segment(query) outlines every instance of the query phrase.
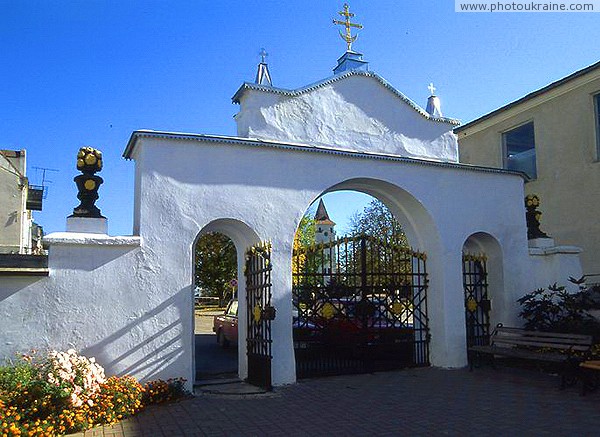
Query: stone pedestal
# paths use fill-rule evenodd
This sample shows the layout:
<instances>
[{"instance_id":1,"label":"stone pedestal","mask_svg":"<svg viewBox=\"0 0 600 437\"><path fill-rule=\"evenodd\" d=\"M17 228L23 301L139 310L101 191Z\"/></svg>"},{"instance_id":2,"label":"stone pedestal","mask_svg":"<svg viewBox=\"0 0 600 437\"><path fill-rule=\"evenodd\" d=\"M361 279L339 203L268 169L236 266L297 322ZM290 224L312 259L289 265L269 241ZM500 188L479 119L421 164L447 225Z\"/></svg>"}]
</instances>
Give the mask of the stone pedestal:
<instances>
[{"instance_id":1,"label":"stone pedestal","mask_svg":"<svg viewBox=\"0 0 600 437\"><path fill-rule=\"evenodd\" d=\"M579 279L583 274L579 255L582 251L581 248L573 246L555 246L553 238L539 238L529 240L529 253L532 260L533 288L546 288L552 284L564 285L570 292L574 292L578 291L578 286L568 281L569 277Z\"/></svg>"},{"instance_id":2,"label":"stone pedestal","mask_svg":"<svg viewBox=\"0 0 600 437\"><path fill-rule=\"evenodd\" d=\"M100 218L84 217L73 217L71 216L67 218L67 232L76 233L104 234L108 234L108 221L105 217Z\"/></svg>"},{"instance_id":3,"label":"stone pedestal","mask_svg":"<svg viewBox=\"0 0 600 437\"><path fill-rule=\"evenodd\" d=\"M541 238L529 239L528 242L528 247L531 248L546 248L555 247L555 242L553 238L547 237L545 238Z\"/></svg>"}]
</instances>

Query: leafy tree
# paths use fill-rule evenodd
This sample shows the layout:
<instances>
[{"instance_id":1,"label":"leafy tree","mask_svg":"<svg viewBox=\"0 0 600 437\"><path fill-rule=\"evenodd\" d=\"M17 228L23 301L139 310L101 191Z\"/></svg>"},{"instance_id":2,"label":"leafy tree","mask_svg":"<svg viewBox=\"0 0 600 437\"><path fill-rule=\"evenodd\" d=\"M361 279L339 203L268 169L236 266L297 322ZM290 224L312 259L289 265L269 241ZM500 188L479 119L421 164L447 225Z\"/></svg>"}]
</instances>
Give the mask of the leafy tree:
<instances>
[{"instance_id":1,"label":"leafy tree","mask_svg":"<svg viewBox=\"0 0 600 437\"><path fill-rule=\"evenodd\" d=\"M395 218L389 209L380 201L375 199L366 206L362 212L356 213L351 217L350 224L350 234L355 235L362 234L377 238L394 246L409 247L408 242L401 225Z\"/></svg>"},{"instance_id":2,"label":"leafy tree","mask_svg":"<svg viewBox=\"0 0 600 437\"><path fill-rule=\"evenodd\" d=\"M316 266L312 265L316 263L312 256L307 257L307 251L306 249L315 243L315 221L311 217L308 211L302 218L295 235L293 244L294 256L292 262L292 269L294 285L298 285L299 280L297 275L307 270L305 269L312 269L316 271ZM307 262L309 262L310 266L307 266Z\"/></svg>"},{"instance_id":3,"label":"leafy tree","mask_svg":"<svg viewBox=\"0 0 600 437\"><path fill-rule=\"evenodd\" d=\"M350 235L365 235L374 239L366 242L366 257L368 261L370 270L374 271L393 272L402 276L411 272L411 261L408 242L401 225L395 218L391 212L381 201L374 199L359 213L355 213L350 221ZM361 271L360 265L361 259L359 247L354 245L349 267L354 271ZM408 279L400 277L391 277L393 282L406 285ZM377 283L391 278L380 276L373 277L369 276L367 280L371 282L378 278ZM383 244L394 251L395 256L389 256L390 250L380 250ZM372 283L369 285L378 285Z\"/></svg>"},{"instance_id":4,"label":"leafy tree","mask_svg":"<svg viewBox=\"0 0 600 437\"><path fill-rule=\"evenodd\" d=\"M235 246L232 240L220 233L209 233L199 238L195 248L195 257L194 261L195 273L195 284L202 289L205 294L212 296L219 297L222 304L232 297L232 288L229 281L237 278L237 258Z\"/></svg>"},{"instance_id":5,"label":"leafy tree","mask_svg":"<svg viewBox=\"0 0 600 437\"><path fill-rule=\"evenodd\" d=\"M302 218L299 225L295 235L295 241L298 241L298 246L305 247L310 245L315 242L315 220L309 215L308 211Z\"/></svg>"}]
</instances>

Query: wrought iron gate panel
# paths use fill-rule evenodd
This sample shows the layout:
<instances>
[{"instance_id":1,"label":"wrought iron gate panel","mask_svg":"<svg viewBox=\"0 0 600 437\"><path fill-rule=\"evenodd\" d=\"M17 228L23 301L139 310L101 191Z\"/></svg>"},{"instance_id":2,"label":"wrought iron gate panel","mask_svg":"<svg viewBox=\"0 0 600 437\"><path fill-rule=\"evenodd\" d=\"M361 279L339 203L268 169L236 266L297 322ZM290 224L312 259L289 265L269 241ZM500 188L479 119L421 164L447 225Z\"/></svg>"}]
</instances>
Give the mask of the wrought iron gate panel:
<instances>
[{"instance_id":1,"label":"wrought iron gate panel","mask_svg":"<svg viewBox=\"0 0 600 437\"><path fill-rule=\"evenodd\" d=\"M369 236L359 235L294 250L293 259L294 342L296 357L297 376L302 377L327 374L357 373L410 366L424 366L429 364L429 335L427 309L427 285L426 256L407 248L399 247Z\"/></svg>"},{"instance_id":2,"label":"wrought iron gate panel","mask_svg":"<svg viewBox=\"0 0 600 437\"><path fill-rule=\"evenodd\" d=\"M482 254L478 255L465 253L463 255L463 282L465 297L465 309L467 346L481 345L485 345L489 344L489 325L490 327L489 314L491 305L488 296L487 265L487 257Z\"/></svg>"},{"instance_id":3,"label":"wrought iron gate panel","mask_svg":"<svg viewBox=\"0 0 600 437\"><path fill-rule=\"evenodd\" d=\"M271 362L272 358L271 349L272 342L271 333L271 322L275 316L275 310L271 305L271 273L272 269L271 258L271 243L264 243L250 248L246 253L245 275L246 279L247 329L248 382L270 390L272 386L271 381Z\"/></svg>"}]
</instances>

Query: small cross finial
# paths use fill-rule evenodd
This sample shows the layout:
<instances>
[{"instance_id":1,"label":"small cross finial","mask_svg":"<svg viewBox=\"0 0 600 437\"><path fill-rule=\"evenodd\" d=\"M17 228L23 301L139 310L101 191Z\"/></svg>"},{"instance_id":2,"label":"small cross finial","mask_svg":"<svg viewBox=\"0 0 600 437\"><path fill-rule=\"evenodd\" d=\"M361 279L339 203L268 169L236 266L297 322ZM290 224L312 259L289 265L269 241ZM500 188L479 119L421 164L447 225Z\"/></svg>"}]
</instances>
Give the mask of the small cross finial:
<instances>
[{"instance_id":1,"label":"small cross finial","mask_svg":"<svg viewBox=\"0 0 600 437\"><path fill-rule=\"evenodd\" d=\"M429 91L432 96L436 94L435 93L436 88L435 88L433 83L430 83L428 86Z\"/></svg>"},{"instance_id":2,"label":"small cross finial","mask_svg":"<svg viewBox=\"0 0 600 437\"><path fill-rule=\"evenodd\" d=\"M268 54L264 48L261 48L261 51L259 52L259 56L261 56L261 63L265 64L266 62L266 58L268 55Z\"/></svg>"},{"instance_id":3,"label":"small cross finial","mask_svg":"<svg viewBox=\"0 0 600 437\"><path fill-rule=\"evenodd\" d=\"M350 22L350 17L354 17L354 13L349 13L349 6L346 2L344 5L344 10L337 13L346 19L342 21L333 19L333 23L337 25L343 25L345 28L345 33L339 32L342 39L346 41L347 47L347 51L351 51L352 43L356 40L358 35L351 35L351 27L362 29L363 27L362 25L353 23Z\"/></svg>"}]
</instances>

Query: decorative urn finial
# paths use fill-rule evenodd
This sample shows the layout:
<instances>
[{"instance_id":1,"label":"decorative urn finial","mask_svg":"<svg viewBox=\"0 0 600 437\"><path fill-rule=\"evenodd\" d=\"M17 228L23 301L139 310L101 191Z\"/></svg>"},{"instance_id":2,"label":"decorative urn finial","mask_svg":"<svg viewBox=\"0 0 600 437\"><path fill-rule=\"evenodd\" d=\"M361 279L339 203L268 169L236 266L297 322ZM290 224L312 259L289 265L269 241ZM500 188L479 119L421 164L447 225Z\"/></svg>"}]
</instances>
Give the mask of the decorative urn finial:
<instances>
[{"instance_id":1,"label":"decorative urn finial","mask_svg":"<svg viewBox=\"0 0 600 437\"><path fill-rule=\"evenodd\" d=\"M540 238L550 238L547 234L540 230L540 219L543 213L537 210L540 204L540 200L538 196L534 194L530 194L525 197L526 215L527 230L527 234L528 240Z\"/></svg>"},{"instance_id":2,"label":"decorative urn finial","mask_svg":"<svg viewBox=\"0 0 600 437\"><path fill-rule=\"evenodd\" d=\"M77 169L83 173L75 177L74 180L78 189L78 193L77 197L80 201L80 205L73 209L73 213L70 217L104 218L99 208L95 206L95 202L98 198L98 188L103 183L103 179L94 174L102 169L103 164L101 151L90 147L83 147L79 149L77 156Z\"/></svg>"}]
</instances>

